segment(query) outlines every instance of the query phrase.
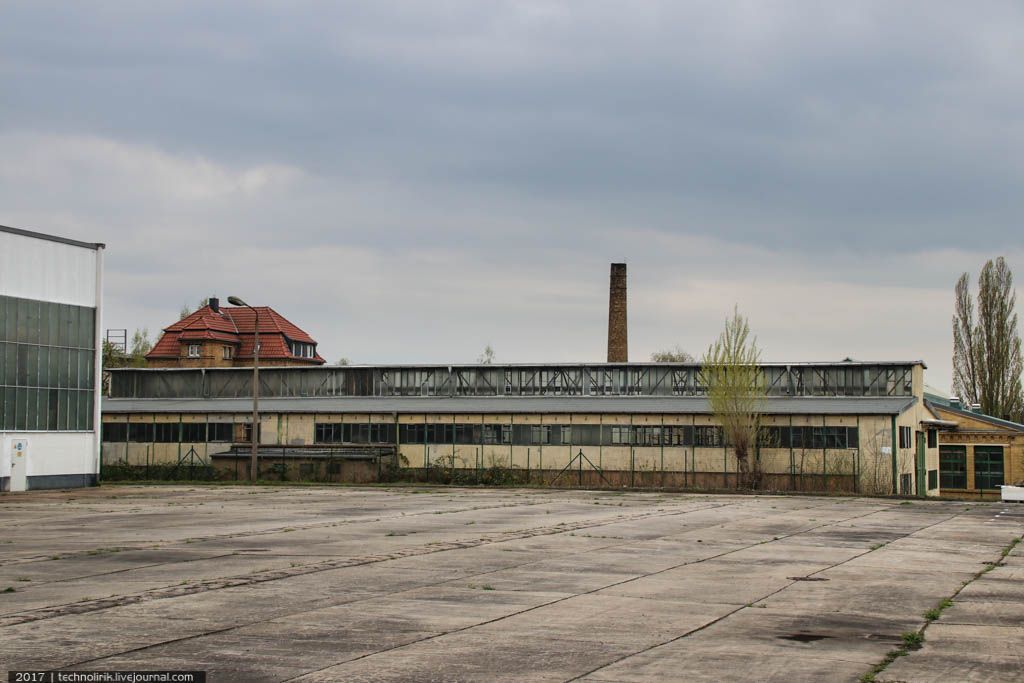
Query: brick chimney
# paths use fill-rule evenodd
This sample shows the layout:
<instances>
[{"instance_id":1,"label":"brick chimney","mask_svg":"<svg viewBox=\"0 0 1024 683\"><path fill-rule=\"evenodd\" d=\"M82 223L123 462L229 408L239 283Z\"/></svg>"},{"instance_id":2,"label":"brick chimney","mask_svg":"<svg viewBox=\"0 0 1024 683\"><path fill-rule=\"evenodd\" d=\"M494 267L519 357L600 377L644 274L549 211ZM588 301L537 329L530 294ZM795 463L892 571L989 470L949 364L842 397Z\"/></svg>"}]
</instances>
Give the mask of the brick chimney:
<instances>
[{"instance_id":1,"label":"brick chimney","mask_svg":"<svg viewBox=\"0 0 1024 683\"><path fill-rule=\"evenodd\" d=\"M628 363L627 294L627 272L625 263L612 263L610 273L610 284L607 363Z\"/></svg>"}]
</instances>

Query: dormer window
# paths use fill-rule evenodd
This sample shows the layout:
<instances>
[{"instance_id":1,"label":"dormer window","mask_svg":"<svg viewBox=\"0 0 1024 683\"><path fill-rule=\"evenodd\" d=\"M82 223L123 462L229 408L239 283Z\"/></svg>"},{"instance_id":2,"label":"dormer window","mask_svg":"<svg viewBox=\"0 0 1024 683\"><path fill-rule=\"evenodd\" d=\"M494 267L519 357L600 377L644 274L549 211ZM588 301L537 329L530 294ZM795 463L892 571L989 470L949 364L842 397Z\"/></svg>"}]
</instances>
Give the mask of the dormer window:
<instances>
[{"instance_id":1,"label":"dormer window","mask_svg":"<svg viewBox=\"0 0 1024 683\"><path fill-rule=\"evenodd\" d=\"M292 341L290 344L291 354L294 356L304 358L315 358L315 345L313 344Z\"/></svg>"},{"instance_id":2,"label":"dormer window","mask_svg":"<svg viewBox=\"0 0 1024 683\"><path fill-rule=\"evenodd\" d=\"M201 357L201 344L188 344L187 355L190 358L197 358Z\"/></svg>"}]
</instances>

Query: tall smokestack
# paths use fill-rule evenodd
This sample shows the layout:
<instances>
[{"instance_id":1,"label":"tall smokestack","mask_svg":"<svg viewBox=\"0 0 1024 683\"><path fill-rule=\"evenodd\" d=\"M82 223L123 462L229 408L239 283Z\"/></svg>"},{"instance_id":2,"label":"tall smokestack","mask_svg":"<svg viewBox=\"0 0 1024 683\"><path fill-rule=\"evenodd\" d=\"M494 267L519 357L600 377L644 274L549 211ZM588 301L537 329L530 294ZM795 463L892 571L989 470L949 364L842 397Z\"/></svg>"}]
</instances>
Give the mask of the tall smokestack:
<instances>
[{"instance_id":1,"label":"tall smokestack","mask_svg":"<svg viewBox=\"0 0 1024 683\"><path fill-rule=\"evenodd\" d=\"M627 272L625 263L612 263L610 273L610 285L607 362L612 363L628 363L627 294Z\"/></svg>"}]
</instances>

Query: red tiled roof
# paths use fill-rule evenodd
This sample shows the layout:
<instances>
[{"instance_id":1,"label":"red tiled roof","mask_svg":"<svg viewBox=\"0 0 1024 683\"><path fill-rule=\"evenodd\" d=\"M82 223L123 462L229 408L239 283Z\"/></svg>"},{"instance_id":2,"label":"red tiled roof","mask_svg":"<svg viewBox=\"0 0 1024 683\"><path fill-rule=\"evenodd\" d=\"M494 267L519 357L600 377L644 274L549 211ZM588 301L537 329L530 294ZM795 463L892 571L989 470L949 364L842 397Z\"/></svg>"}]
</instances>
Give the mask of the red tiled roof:
<instances>
[{"instance_id":1,"label":"red tiled roof","mask_svg":"<svg viewBox=\"0 0 1024 683\"><path fill-rule=\"evenodd\" d=\"M148 354L146 358L167 358L180 356L180 343L207 340L215 340L238 345L236 358L253 358L254 336L256 316L252 309L244 307L220 307L220 312L215 312L208 306L204 306L188 316L164 329L164 333ZM304 358L292 355L288 341L317 344L312 337L269 307L255 307L259 314L260 354L261 359L290 359L322 364L326 361L317 354L312 358Z\"/></svg>"}]
</instances>

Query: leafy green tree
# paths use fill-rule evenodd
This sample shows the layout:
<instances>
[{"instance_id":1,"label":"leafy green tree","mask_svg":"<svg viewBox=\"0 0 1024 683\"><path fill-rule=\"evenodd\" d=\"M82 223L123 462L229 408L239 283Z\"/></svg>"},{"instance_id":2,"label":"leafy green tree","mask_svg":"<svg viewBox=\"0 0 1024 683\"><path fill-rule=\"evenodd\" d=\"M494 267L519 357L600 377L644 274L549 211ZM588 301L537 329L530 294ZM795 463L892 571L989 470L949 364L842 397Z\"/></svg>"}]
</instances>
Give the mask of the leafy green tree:
<instances>
[{"instance_id":1,"label":"leafy green tree","mask_svg":"<svg viewBox=\"0 0 1024 683\"><path fill-rule=\"evenodd\" d=\"M747 319L739 313L737 307L716 341L710 345L701 362L700 378L706 387L711 411L721 424L725 443L732 447L738 464L738 486L757 489L761 481L761 468L757 452L757 441L766 389L763 374L760 368L760 351L755 337L751 337Z\"/></svg>"},{"instance_id":2,"label":"leafy green tree","mask_svg":"<svg viewBox=\"0 0 1024 683\"><path fill-rule=\"evenodd\" d=\"M147 361L145 357L148 352L152 350L153 345L149 338L148 328L137 328L133 334L129 349L129 360L128 365L135 367L146 367Z\"/></svg>"}]
</instances>

